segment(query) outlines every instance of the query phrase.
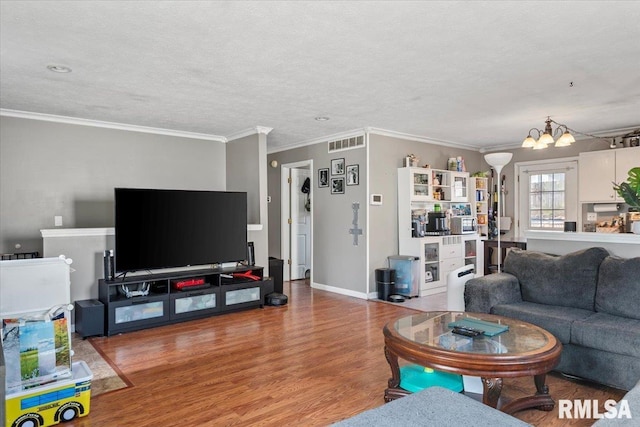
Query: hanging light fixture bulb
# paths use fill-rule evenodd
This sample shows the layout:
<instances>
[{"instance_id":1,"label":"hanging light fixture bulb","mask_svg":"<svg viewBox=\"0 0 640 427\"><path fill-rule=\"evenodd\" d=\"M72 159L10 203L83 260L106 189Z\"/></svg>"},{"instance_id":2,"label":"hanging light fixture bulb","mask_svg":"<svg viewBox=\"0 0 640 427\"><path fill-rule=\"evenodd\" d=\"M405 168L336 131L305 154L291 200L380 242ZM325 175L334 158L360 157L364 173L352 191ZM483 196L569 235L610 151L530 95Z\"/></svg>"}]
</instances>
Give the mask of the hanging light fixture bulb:
<instances>
[{"instance_id":1,"label":"hanging light fixture bulb","mask_svg":"<svg viewBox=\"0 0 640 427\"><path fill-rule=\"evenodd\" d=\"M536 140L532 137L530 133L529 134L527 137L523 142L522 147L525 148L532 148L535 146L536 142Z\"/></svg>"},{"instance_id":2,"label":"hanging light fixture bulb","mask_svg":"<svg viewBox=\"0 0 640 427\"><path fill-rule=\"evenodd\" d=\"M565 131L561 137L556 141L555 146L558 147L564 147L569 146L575 141L574 137L570 134L568 130L565 130Z\"/></svg>"}]
</instances>

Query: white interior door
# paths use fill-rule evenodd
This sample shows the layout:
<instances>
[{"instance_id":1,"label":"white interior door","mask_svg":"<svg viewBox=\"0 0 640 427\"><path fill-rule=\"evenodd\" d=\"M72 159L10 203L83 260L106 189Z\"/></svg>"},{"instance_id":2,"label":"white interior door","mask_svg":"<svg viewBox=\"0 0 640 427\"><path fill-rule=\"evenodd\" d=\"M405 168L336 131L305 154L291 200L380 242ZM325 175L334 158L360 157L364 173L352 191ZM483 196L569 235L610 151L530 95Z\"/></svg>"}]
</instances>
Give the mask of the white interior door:
<instances>
[{"instance_id":1,"label":"white interior door","mask_svg":"<svg viewBox=\"0 0 640 427\"><path fill-rule=\"evenodd\" d=\"M291 197L290 201L291 225L291 244L290 248L291 262L291 280L301 279L305 278L305 274L311 267L311 216L310 209L309 194L305 194L301 190L306 179L310 177L310 169L291 169Z\"/></svg>"}]
</instances>

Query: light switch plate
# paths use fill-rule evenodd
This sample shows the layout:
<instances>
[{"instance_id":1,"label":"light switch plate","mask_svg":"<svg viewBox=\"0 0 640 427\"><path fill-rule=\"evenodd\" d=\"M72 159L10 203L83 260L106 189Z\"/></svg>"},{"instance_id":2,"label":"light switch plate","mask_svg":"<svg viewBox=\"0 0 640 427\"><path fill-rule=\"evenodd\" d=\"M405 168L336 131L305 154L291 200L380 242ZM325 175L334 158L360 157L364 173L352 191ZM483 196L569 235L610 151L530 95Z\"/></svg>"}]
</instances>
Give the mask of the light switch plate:
<instances>
[{"instance_id":1,"label":"light switch plate","mask_svg":"<svg viewBox=\"0 0 640 427\"><path fill-rule=\"evenodd\" d=\"M370 204L373 205L382 205L383 199L383 198L382 194L371 194L370 197Z\"/></svg>"}]
</instances>

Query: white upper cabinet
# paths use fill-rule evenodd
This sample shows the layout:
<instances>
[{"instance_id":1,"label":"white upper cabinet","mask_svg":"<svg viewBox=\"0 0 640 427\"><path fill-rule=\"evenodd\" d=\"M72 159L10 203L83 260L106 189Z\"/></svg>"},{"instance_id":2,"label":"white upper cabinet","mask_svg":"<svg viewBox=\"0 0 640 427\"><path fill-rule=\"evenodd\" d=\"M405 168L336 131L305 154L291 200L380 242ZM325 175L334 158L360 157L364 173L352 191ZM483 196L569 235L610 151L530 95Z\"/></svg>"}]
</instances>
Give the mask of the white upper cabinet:
<instances>
[{"instance_id":1,"label":"white upper cabinet","mask_svg":"<svg viewBox=\"0 0 640 427\"><path fill-rule=\"evenodd\" d=\"M612 202L624 202L623 198L619 198L613 188L614 182L619 183L627 179L629 169L633 167L640 167L640 147L633 147L631 148L624 148L590 152L584 152L579 154L579 201L583 203Z\"/></svg>"}]
</instances>

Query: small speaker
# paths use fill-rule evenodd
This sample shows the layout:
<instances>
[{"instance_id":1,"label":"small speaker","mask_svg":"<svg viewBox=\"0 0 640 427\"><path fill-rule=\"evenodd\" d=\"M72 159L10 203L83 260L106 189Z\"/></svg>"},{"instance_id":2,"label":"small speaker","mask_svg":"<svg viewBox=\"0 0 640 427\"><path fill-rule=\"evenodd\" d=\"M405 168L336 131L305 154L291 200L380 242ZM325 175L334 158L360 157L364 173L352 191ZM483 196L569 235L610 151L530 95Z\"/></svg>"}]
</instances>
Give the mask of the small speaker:
<instances>
[{"instance_id":1,"label":"small speaker","mask_svg":"<svg viewBox=\"0 0 640 427\"><path fill-rule=\"evenodd\" d=\"M93 299L91 300L81 300L75 302L75 331L83 338L91 336L100 336L104 335L104 325L105 321L104 310L104 305L98 300Z\"/></svg>"},{"instance_id":2,"label":"small speaker","mask_svg":"<svg viewBox=\"0 0 640 427\"><path fill-rule=\"evenodd\" d=\"M104 279L109 281L114 279L115 274L114 269L114 259L112 250L105 250L104 252L103 261Z\"/></svg>"},{"instance_id":3,"label":"small speaker","mask_svg":"<svg viewBox=\"0 0 640 427\"><path fill-rule=\"evenodd\" d=\"M253 266L255 265L255 259L254 242L248 242L247 247L247 261L248 265Z\"/></svg>"}]
</instances>

